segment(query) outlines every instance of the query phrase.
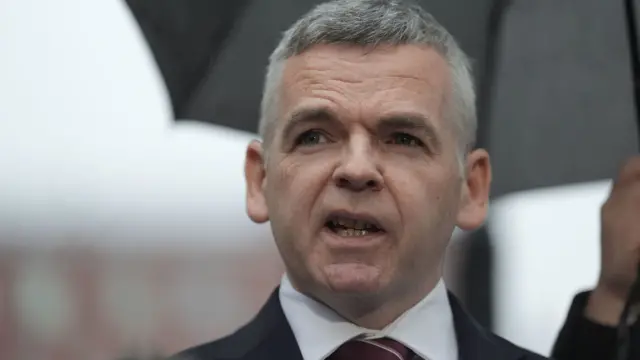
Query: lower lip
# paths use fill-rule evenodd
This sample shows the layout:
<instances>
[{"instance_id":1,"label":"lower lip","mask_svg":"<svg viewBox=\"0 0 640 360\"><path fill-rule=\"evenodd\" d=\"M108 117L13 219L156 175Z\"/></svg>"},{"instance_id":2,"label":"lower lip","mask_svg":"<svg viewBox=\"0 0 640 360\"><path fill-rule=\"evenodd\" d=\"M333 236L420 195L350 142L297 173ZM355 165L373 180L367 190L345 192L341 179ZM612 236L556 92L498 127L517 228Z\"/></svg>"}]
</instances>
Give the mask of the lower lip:
<instances>
[{"instance_id":1,"label":"lower lip","mask_svg":"<svg viewBox=\"0 0 640 360\"><path fill-rule=\"evenodd\" d=\"M387 236L387 233L382 231L375 232L371 232L365 235L359 236L341 236L330 229L326 227L324 227L321 232L323 241L332 247L352 248L365 247L369 247L377 244Z\"/></svg>"}]
</instances>

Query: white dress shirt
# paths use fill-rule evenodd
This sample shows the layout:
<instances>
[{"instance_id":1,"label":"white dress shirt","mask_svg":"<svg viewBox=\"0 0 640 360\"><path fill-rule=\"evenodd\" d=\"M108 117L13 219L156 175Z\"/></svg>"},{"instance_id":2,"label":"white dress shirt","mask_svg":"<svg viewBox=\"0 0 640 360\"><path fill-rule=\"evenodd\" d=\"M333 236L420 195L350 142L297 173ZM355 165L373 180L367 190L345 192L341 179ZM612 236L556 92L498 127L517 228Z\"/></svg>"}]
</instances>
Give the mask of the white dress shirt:
<instances>
[{"instance_id":1,"label":"white dress shirt","mask_svg":"<svg viewBox=\"0 0 640 360\"><path fill-rule=\"evenodd\" d=\"M390 338L403 344L424 360L457 360L459 355L452 313L444 280L440 280L435 288L422 300L382 330L372 330L360 327L343 318L331 309L294 289L288 277L284 275L282 279L279 294L281 305L301 351L304 360L324 360L344 343L359 335L370 339L385 337Z\"/></svg>"}]
</instances>

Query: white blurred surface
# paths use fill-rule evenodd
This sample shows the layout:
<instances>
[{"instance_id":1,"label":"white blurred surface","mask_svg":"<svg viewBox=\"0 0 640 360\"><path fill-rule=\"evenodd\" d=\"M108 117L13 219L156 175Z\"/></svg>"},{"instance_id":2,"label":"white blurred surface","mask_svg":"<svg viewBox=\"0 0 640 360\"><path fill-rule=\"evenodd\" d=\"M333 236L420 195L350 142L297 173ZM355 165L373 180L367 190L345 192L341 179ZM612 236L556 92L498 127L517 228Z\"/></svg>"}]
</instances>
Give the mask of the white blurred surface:
<instances>
[{"instance_id":1,"label":"white blurred surface","mask_svg":"<svg viewBox=\"0 0 640 360\"><path fill-rule=\"evenodd\" d=\"M130 248L149 246L193 247L200 246L243 247L270 238L268 226L254 224L245 216L243 162L246 145L255 136L204 124L180 123L173 129L166 128L166 132L135 136L89 136L71 139L63 135L39 134L0 143L0 153L12 155L0 157L0 199L0 241L25 245L36 241L38 245L82 244L103 247L122 246Z\"/></svg>"},{"instance_id":2,"label":"white blurred surface","mask_svg":"<svg viewBox=\"0 0 640 360\"><path fill-rule=\"evenodd\" d=\"M7 0L0 15L0 96L3 100L0 106L0 243L24 246L84 245L133 249L149 246L193 247L207 246L236 248L254 244L270 237L268 226L256 226L248 220L244 208L243 162L246 145L255 135L214 126L189 122L174 123L167 92L153 58L135 21L123 2Z\"/></svg>"},{"instance_id":3,"label":"white blurred surface","mask_svg":"<svg viewBox=\"0 0 640 360\"><path fill-rule=\"evenodd\" d=\"M0 96L2 103L0 107L0 132L3 136L22 136L24 131L39 133L64 132L82 129L84 136L101 136L106 131L116 130L119 135L123 132L161 131L168 126L172 117L167 92L152 55L135 21L124 1L95 1L73 0L48 1L36 0L3 0L0 15Z\"/></svg>"},{"instance_id":4,"label":"white blurred surface","mask_svg":"<svg viewBox=\"0 0 640 360\"><path fill-rule=\"evenodd\" d=\"M499 199L493 203L489 219L489 229L495 256L495 264L493 273L494 289L494 313L496 317L495 328L498 334L522 346L543 354L548 354L566 317L571 302L576 293L594 286L598 276L600 260L600 207L608 196L611 185L610 181L591 183L536 190L515 194Z\"/></svg>"},{"instance_id":5,"label":"white blurred surface","mask_svg":"<svg viewBox=\"0 0 640 360\"><path fill-rule=\"evenodd\" d=\"M122 357L125 349L139 350L148 346L167 354L225 335L251 318L274 288L283 270L267 225L254 225L245 214L243 163L247 143L257 135L194 122L174 122L163 81L134 19L122 1L44 0L6 0L0 12L0 202L0 301L0 358L62 360L113 359Z\"/></svg>"}]
</instances>

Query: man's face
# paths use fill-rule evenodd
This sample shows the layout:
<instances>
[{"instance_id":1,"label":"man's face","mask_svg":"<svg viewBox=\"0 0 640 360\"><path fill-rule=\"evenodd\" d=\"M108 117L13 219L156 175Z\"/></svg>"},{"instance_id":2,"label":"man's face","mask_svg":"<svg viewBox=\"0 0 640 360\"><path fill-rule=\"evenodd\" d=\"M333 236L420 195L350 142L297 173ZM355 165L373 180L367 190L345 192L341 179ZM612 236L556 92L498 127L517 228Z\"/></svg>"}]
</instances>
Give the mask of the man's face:
<instances>
[{"instance_id":1,"label":"man's face","mask_svg":"<svg viewBox=\"0 0 640 360\"><path fill-rule=\"evenodd\" d=\"M451 81L449 67L443 58L433 49L413 45L383 46L372 49L342 45L321 45L287 60L279 96L279 117L269 149L262 149L260 143L251 143L247 153L246 173L248 189L247 206L250 217L257 222L269 221L278 247L294 285L310 294L336 293L353 294L392 294L414 288L439 277L440 264L449 239L456 224L464 228L476 228L484 219L490 173L485 152L470 156L467 164L471 180L464 180L459 170L456 132L452 123L444 119ZM478 158L484 182L477 186L472 183L477 176Z\"/></svg>"}]
</instances>

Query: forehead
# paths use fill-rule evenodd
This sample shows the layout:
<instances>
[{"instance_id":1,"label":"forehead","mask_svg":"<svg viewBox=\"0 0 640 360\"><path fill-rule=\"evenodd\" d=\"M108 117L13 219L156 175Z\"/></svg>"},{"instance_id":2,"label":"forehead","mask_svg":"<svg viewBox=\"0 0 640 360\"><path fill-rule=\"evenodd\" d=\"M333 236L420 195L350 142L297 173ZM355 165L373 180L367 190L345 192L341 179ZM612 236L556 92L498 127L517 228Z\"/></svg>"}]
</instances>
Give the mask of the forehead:
<instances>
[{"instance_id":1,"label":"forehead","mask_svg":"<svg viewBox=\"0 0 640 360\"><path fill-rule=\"evenodd\" d=\"M384 112L405 111L419 112L430 118L440 118L445 98L450 91L450 71L445 59L435 50L427 46L413 45L383 45L373 48L368 48L350 45L317 45L299 55L289 58L285 63L280 92L279 117L286 120L288 115L299 107L319 106L328 107L348 118L364 117L369 118L377 116Z\"/></svg>"}]
</instances>

